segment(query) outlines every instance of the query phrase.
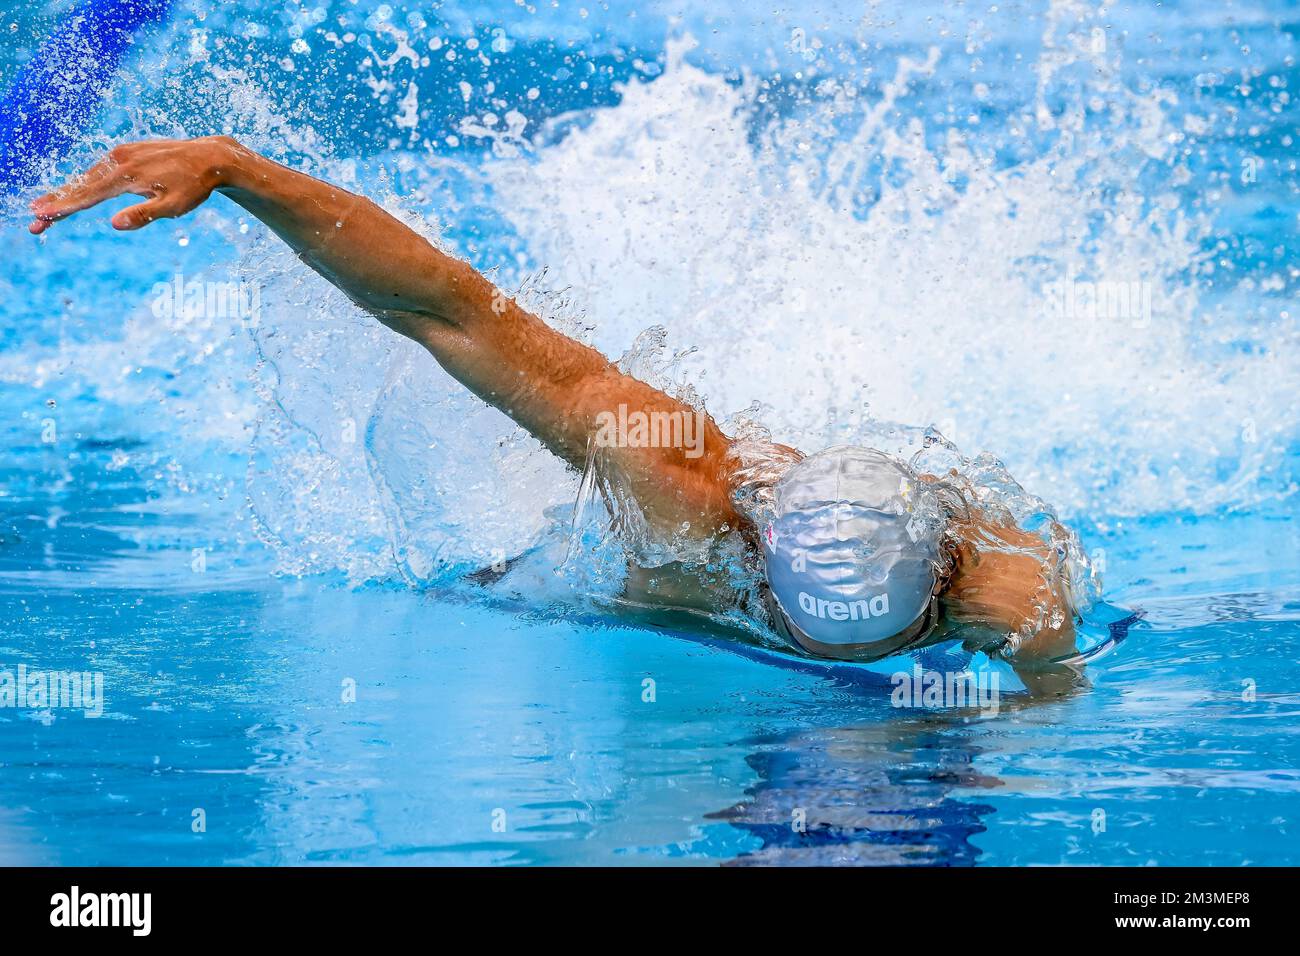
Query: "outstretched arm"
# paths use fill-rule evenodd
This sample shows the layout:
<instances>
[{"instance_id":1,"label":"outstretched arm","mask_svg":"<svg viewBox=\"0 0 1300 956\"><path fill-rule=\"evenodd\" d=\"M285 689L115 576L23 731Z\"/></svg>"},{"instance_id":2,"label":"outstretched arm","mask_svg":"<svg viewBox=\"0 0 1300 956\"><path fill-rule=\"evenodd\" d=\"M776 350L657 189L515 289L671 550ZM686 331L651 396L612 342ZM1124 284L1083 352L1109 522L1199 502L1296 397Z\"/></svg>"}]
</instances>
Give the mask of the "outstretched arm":
<instances>
[{"instance_id":1,"label":"outstretched arm","mask_svg":"<svg viewBox=\"0 0 1300 956\"><path fill-rule=\"evenodd\" d=\"M266 159L226 136L190 140L141 142L119 146L81 177L33 202L31 232L39 235L58 220L128 192L147 199L114 214L111 224L120 231L138 229L157 219L183 216L219 191L265 223L310 266L384 324L423 345L448 372L480 398L505 412L559 457L580 469L602 421L625 411L694 416L696 411L661 391L624 374L597 351L559 333L503 295L469 264L447 255L369 200ZM708 416L698 416L702 442L699 450L678 444L609 449L606 463L614 479L626 487L653 525L675 530L688 522L696 534L707 535L734 518L727 493L725 455L729 442Z\"/></svg>"}]
</instances>

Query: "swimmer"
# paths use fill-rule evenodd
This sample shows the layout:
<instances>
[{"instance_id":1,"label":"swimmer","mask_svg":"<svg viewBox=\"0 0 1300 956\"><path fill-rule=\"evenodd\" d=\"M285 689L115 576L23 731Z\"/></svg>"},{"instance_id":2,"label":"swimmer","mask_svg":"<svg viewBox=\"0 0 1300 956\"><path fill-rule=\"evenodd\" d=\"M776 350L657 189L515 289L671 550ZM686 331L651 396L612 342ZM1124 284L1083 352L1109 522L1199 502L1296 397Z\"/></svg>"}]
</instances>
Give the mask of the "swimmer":
<instances>
[{"instance_id":1,"label":"swimmer","mask_svg":"<svg viewBox=\"0 0 1300 956\"><path fill-rule=\"evenodd\" d=\"M698 409L625 373L598 351L558 332L505 296L469 264L444 253L370 200L266 159L226 136L121 144L82 175L32 203L31 234L42 234L58 221L129 192L145 199L112 215L112 227L127 231L188 213L219 192L267 225L306 263L384 325L422 345L440 366L479 398L502 411L570 466L582 472L595 448L602 495L635 504L648 535L708 548L737 533L764 573L749 606L799 654L834 660L874 660L943 640L983 633L981 648L1006 655L1026 678L1074 652L1076 610L1059 556L1044 538L949 492L946 476L916 474L905 464L871 448L837 447L809 455L769 441L762 457L768 480L761 515L740 506L736 490L752 480L755 456ZM650 569L631 564L624 595L634 606L720 613L745 598L678 561ZM670 440L644 440L658 429Z\"/></svg>"}]
</instances>

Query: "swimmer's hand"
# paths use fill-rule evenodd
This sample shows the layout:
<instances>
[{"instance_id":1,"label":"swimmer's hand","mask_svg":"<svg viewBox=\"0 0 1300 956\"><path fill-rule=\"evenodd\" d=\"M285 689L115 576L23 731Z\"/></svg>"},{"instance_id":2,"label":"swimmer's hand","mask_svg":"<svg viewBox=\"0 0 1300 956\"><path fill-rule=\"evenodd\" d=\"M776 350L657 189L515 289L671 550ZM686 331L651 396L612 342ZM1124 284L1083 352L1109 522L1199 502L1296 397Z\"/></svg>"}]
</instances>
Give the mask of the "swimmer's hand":
<instances>
[{"instance_id":1,"label":"swimmer's hand","mask_svg":"<svg viewBox=\"0 0 1300 956\"><path fill-rule=\"evenodd\" d=\"M121 195L132 194L145 197L145 201L118 211L111 219L112 226L119 230L135 230L161 218L176 218L189 212L207 200L213 191L227 182L228 173L241 147L232 139L218 136L191 140L139 142L117 146L103 159L63 186L34 200L30 206L34 218L27 228L37 236L49 229L53 223Z\"/></svg>"},{"instance_id":2,"label":"swimmer's hand","mask_svg":"<svg viewBox=\"0 0 1300 956\"><path fill-rule=\"evenodd\" d=\"M117 146L80 176L32 202L30 232L40 235L58 221L124 194L142 195L146 200L116 212L110 222L116 230L136 230L158 219L180 217L202 204L218 191L266 224L307 263L380 321L425 345L450 325L463 326L482 316L497 291L466 263L451 258L368 199L286 167L256 153L226 135L183 140L142 141Z\"/></svg>"}]
</instances>

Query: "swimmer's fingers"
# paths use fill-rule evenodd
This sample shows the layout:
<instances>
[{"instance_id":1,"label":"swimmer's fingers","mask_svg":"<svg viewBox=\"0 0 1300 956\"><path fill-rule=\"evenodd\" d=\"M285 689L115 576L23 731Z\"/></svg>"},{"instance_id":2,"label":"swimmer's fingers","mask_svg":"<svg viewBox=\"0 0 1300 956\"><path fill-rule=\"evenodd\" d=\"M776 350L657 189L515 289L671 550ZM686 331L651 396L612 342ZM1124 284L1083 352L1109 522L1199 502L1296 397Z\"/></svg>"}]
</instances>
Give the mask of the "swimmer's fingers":
<instances>
[{"instance_id":1,"label":"swimmer's fingers","mask_svg":"<svg viewBox=\"0 0 1300 956\"><path fill-rule=\"evenodd\" d=\"M120 146L112 151L107 158L93 165L84 173L57 189L34 200L29 207L35 217L28 230L36 235L46 230L53 223L126 192L148 192L139 188L131 168L125 162L126 154Z\"/></svg>"},{"instance_id":2,"label":"swimmer's fingers","mask_svg":"<svg viewBox=\"0 0 1300 956\"><path fill-rule=\"evenodd\" d=\"M119 195L130 193L145 197L148 201L118 212L111 221L115 229L135 230L159 218L172 218L185 214L204 202L217 184L219 173L210 167L208 157L211 147L206 141L151 141L118 145L104 159L64 186L35 200L30 206L35 217L28 230L38 236L53 223Z\"/></svg>"},{"instance_id":3,"label":"swimmer's fingers","mask_svg":"<svg viewBox=\"0 0 1300 956\"><path fill-rule=\"evenodd\" d=\"M179 217L193 208L199 203L179 201L175 198L164 193L121 210L112 217L111 224L117 230L129 231L141 228L158 219Z\"/></svg>"}]
</instances>

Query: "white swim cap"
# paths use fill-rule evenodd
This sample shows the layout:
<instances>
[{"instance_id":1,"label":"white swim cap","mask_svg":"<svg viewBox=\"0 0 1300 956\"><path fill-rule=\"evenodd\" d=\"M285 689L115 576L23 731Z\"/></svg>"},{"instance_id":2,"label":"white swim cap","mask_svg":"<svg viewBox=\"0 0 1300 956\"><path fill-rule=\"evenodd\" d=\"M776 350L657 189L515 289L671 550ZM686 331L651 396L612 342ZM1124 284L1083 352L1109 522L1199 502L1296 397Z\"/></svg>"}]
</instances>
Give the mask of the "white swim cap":
<instances>
[{"instance_id":1,"label":"white swim cap","mask_svg":"<svg viewBox=\"0 0 1300 956\"><path fill-rule=\"evenodd\" d=\"M774 488L775 517L761 532L774 622L810 653L841 659L870 660L889 655L923 638L936 623L943 520L932 490L901 463L880 451L841 445L810 456L791 467Z\"/></svg>"}]
</instances>

